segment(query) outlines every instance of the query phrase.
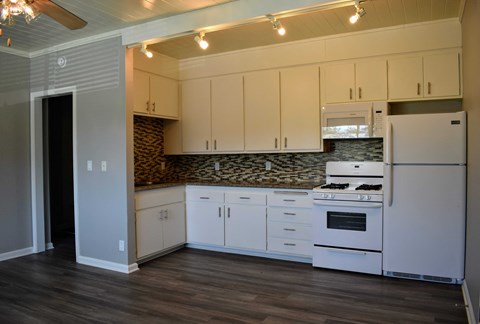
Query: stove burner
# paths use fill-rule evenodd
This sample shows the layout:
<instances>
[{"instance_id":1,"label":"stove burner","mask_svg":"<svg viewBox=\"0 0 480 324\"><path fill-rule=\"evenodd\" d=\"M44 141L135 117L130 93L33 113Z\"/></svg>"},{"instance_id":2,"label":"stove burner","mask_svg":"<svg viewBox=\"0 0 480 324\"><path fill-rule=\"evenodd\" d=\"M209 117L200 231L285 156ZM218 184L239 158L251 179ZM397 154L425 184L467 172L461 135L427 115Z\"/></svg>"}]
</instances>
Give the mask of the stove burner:
<instances>
[{"instance_id":1,"label":"stove burner","mask_svg":"<svg viewBox=\"0 0 480 324\"><path fill-rule=\"evenodd\" d=\"M381 184L371 185L367 184L363 184L355 188L355 190L368 190L377 191L382 189L382 185Z\"/></svg>"},{"instance_id":2,"label":"stove burner","mask_svg":"<svg viewBox=\"0 0 480 324\"><path fill-rule=\"evenodd\" d=\"M349 187L349 183L329 183L331 184L327 184L320 187L323 189L337 189L341 190L345 189Z\"/></svg>"}]
</instances>

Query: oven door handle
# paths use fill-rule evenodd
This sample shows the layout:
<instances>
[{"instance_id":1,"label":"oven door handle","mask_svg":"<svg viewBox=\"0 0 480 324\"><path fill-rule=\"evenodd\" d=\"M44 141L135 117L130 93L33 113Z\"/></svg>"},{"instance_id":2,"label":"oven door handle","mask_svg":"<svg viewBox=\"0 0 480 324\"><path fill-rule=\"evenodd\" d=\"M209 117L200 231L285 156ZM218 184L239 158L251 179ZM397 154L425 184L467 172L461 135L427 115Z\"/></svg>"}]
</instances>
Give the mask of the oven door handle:
<instances>
[{"instance_id":1,"label":"oven door handle","mask_svg":"<svg viewBox=\"0 0 480 324\"><path fill-rule=\"evenodd\" d=\"M319 200L314 200L314 204L317 205L322 206L343 207L350 207L371 208L380 208L384 205L380 202L367 202L363 203L351 201L341 201Z\"/></svg>"}]
</instances>

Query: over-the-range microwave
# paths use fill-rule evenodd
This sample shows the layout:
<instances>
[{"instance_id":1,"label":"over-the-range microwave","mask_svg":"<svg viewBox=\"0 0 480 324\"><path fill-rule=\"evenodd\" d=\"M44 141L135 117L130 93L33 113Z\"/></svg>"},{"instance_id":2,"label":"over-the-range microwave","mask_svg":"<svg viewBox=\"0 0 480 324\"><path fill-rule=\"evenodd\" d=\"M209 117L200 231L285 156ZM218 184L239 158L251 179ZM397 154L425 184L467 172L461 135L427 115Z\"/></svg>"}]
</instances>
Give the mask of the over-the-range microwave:
<instances>
[{"instance_id":1,"label":"over-the-range microwave","mask_svg":"<svg viewBox=\"0 0 480 324\"><path fill-rule=\"evenodd\" d=\"M362 138L383 138L385 131L384 126L385 116L389 114L389 106L387 102L360 102L356 103L334 104L325 105L321 110L322 126L322 139L339 139L343 138L347 139Z\"/></svg>"}]
</instances>

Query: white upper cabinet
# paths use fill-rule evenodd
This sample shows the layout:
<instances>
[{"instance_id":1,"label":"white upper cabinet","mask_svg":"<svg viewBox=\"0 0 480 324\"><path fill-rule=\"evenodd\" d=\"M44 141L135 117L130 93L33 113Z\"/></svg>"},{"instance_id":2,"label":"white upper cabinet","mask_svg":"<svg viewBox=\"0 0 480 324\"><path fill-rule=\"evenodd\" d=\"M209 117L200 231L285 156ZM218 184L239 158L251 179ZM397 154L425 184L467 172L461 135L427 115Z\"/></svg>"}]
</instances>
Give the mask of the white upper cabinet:
<instances>
[{"instance_id":1,"label":"white upper cabinet","mask_svg":"<svg viewBox=\"0 0 480 324\"><path fill-rule=\"evenodd\" d=\"M460 67L459 54L456 52L433 54L421 56L414 56L389 59L388 64L388 78L389 100L407 100L423 98L442 98L457 97L461 96L460 75Z\"/></svg>"},{"instance_id":2,"label":"white upper cabinet","mask_svg":"<svg viewBox=\"0 0 480 324\"><path fill-rule=\"evenodd\" d=\"M280 91L279 72L272 70L253 72L245 75L244 89L245 93L245 149L248 151L280 151Z\"/></svg>"},{"instance_id":3,"label":"white upper cabinet","mask_svg":"<svg viewBox=\"0 0 480 324\"><path fill-rule=\"evenodd\" d=\"M325 79L325 103L340 103L358 101L364 101L387 100L387 70L386 59L381 60L370 60L359 62L328 65L324 68Z\"/></svg>"},{"instance_id":4,"label":"white upper cabinet","mask_svg":"<svg viewBox=\"0 0 480 324\"><path fill-rule=\"evenodd\" d=\"M315 66L302 67L287 69L281 71L281 112L282 150L287 151L292 150L296 151L301 150L321 150L320 131L320 117L319 68Z\"/></svg>"},{"instance_id":5,"label":"white upper cabinet","mask_svg":"<svg viewBox=\"0 0 480 324\"><path fill-rule=\"evenodd\" d=\"M183 152L192 153L210 152L212 148L211 137L211 94L210 79L199 79L197 80L190 80L182 82L182 142Z\"/></svg>"},{"instance_id":6,"label":"white upper cabinet","mask_svg":"<svg viewBox=\"0 0 480 324\"><path fill-rule=\"evenodd\" d=\"M133 79L134 77L134 112L140 114L146 114L171 119L178 119L178 82L175 80L157 75L134 69Z\"/></svg>"},{"instance_id":7,"label":"white upper cabinet","mask_svg":"<svg viewBox=\"0 0 480 324\"><path fill-rule=\"evenodd\" d=\"M425 55L423 59L425 89L424 90L424 97L441 97L460 96L460 70L459 53L445 53L447 54Z\"/></svg>"},{"instance_id":8,"label":"white upper cabinet","mask_svg":"<svg viewBox=\"0 0 480 324\"><path fill-rule=\"evenodd\" d=\"M230 75L211 79L211 86L212 92L211 103L212 117L211 115L212 127L212 139L213 145L212 150L215 152L233 152L244 151L244 112L243 89L243 75Z\"/></svg>"}]
</instances>

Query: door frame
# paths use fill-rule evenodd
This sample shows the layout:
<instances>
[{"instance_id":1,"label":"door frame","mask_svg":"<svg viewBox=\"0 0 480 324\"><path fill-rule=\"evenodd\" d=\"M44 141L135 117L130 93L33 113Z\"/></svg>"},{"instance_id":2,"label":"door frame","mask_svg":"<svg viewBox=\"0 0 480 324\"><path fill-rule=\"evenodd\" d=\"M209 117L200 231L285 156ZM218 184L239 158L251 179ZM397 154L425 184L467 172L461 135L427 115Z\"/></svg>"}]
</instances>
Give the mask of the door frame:
<instances>
[{"instance_id":1,"label":"door frame","mask_svg":"<svg viewBox=\"0 0 480 324\"><path fill-rule=\"evenodd\" d=\"M77 91L75 86L35 92L30 93L30 143L31 165L31 209L32 219L32 248L34 253L42 252L46 250L45 234L45 225L44 202L45 195L44 191L43 148L42 99L53 96L72 95L72 138L73 172L74 218L75 230L75 246L76 260L79 256L79 235L80 233L78 223L78 174L77 151Z\"/></svg>"}]
</instances>

